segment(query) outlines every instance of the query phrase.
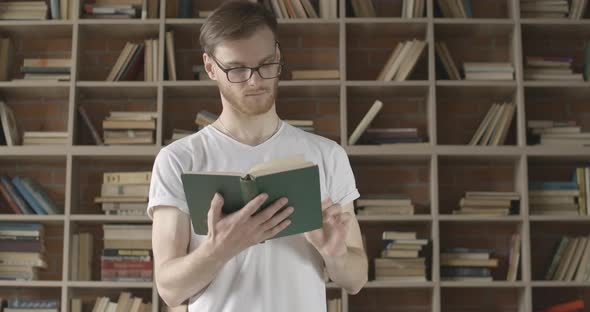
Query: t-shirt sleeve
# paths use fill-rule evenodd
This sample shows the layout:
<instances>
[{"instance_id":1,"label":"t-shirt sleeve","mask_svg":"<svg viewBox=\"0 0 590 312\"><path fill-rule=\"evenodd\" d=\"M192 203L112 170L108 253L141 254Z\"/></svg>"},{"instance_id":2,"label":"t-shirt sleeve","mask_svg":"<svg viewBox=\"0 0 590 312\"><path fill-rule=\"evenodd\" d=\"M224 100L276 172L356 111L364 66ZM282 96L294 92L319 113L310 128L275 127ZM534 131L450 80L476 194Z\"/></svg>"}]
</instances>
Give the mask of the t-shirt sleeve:
<instances>
[{"instance_id":1,"label":"t-shirt sleeve","mask_svg":"<svg viewBox=\"0 0 590 312\"><path fill-rule=\"evenodd\" d=\"M173 206L188 214L189 211L181 179L181 175L183 172L182 164L174 154L162 148L156 157L152 171L149 193L149 200L147 210L147 214L151 220L153 216L153 211L156 206Z\"/></svg>"},{"instance_id":2,"label":"t-shirt sleeve","mask_svg":"<svg viewBox=\"0 0 590 312\"><path fill-rule=\"evenodd\" d=\"M336 144L330 158L326 161L327 173L327 186L329 195L333 202L342 205L347 204L360 197L360 195L357 189L354 175L350 165L349 158L345 151L341 146Z\"/></svg>"}]
</instances>

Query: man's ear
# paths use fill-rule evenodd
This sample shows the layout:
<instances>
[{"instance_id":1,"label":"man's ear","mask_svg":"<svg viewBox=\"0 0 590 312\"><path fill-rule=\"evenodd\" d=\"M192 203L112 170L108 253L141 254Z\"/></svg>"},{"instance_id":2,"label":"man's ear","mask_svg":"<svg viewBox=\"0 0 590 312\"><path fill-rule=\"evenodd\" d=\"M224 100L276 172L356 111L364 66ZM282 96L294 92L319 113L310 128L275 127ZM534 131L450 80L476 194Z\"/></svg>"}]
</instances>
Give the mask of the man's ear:
<instances>
[{"instance_id":1,"label":"man's ear","mask_svg":"<svg viewBox=\"0 0 590 312\"><path fill-rule=\"evenodd\" d=\"M214 64L215 66L213 59L210 57L209 57L207 53L203 53L203 60L204 68L208 75L211 80L217 80L216 78L215 71L213 70Z\"/></svg>"}]
</instances>

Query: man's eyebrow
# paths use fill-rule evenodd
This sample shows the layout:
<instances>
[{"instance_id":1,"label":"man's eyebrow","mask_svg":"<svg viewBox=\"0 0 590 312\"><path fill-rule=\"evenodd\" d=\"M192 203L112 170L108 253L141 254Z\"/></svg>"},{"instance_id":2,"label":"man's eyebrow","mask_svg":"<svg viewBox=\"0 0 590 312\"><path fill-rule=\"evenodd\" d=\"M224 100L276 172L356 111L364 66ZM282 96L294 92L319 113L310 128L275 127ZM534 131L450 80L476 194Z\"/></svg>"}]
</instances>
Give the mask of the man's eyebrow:
<instances>
[{"instance_id":1,"label":"man's eyebrow","mask_svg":"<svg viewBox=\"0 0 590 312\"><path fill-rule=\"evenodd\" d=\"M225 64L229 66L245 66L244 64L238 61L232 61L230 62L226 62ZM264 58L260 61L259 60L258 64L262 64L263 62L267 61L272 58L274 58L275 54L273 52L273 54L268 56Z\"/></svg>"}]
</instances>

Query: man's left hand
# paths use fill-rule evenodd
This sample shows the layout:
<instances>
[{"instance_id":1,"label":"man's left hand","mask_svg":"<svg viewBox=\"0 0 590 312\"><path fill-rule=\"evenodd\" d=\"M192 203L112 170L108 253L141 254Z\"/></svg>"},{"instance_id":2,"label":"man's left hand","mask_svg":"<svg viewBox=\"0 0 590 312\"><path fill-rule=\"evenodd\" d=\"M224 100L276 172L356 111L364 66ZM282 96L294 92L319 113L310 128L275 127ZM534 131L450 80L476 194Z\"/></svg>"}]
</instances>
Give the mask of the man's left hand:
<instances>
[{"instance_id":1,"label":"man's left hand","mask_svg":"<svg viewBox=\"0 0 590 312\"><path fill-rule=\"evenodd\" d=\"M316 248L323 257L336 257L345 255L347 252L346 239L350 222L353 217L350 212L344 212L342 206L339 204L334 204L330 198L329 198L322 202L323 224L322 228L307 232L305 234L306 239Z\"/></svg>"}]
</instances>

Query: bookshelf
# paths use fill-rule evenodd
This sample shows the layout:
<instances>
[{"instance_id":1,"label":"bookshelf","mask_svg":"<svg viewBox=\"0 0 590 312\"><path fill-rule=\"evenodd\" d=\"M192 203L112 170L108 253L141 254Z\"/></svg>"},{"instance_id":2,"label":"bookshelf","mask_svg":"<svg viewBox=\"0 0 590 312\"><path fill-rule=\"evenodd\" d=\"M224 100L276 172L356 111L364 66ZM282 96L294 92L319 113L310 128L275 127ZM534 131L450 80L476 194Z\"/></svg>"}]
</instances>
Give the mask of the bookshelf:
<instances>
[{"instance_id":1,"label":"bookshelf","mask_svg":"<svg viewBox=\"0 0 590 312\"><path fill-rule=\"evenodd\" d=\"M589 235L590 217L533 216L529 213L528 182L533 179L567 179L567 172L590 163L590 148L526 145L526 121L533 119L575 119L585 132L590 130L590 82L525 81L523 59L530 51L573 55L575 66L581 66L583 45L590 30L589 12L580 20L519 18L519 0L472 0L474 19L435 17L436 0L427 0L424 18L400 19L401 1L376 0L377 18L354 18L347 0L339 0L339 19L279 19L280 44L287 66L279 84L278 113L283 119L313 119L317 133L340 143L349 155L361 194L394 192L408 195L416 205L416 215L387 217L360 216L359 221L367 239L371 278L374 271L373 262L381 247L380 233L386 229L416 231L420 237L432 239L426 249L428 282L399 283L370 280L360 293L352 297L331 283L327 285L328 298L342 298L343 311L358 312L392 309L441 312L458 310L473 311L489 309L531 312L540 307L579 297L590 297L590 282L548 282L542 278L560 235ZM93 20L76 16L68 20L26 21L0 21L0 33L14 39L16 63L27 57L71 57L73 63L70 82L0 82L0 95L13 108L21 131L68 131L71 142L65 146L0 146L0 174L32 176L46 188L65 214L45 216L21 216L2 210L0 220L41 222L47 226L49 268L41 274L41 280L29 282L0 281L0 296L61 300L61 312L67 312L70 298L81 297L87 312L96 296L110 296L113 301L123 289L153 303L152 312L161 311L162 302L153 283L100 282L100 267L94 264L92 281L74 281L70 279L71 234L89 230L97 236L94 253L99 256L103 223L149 224L147 217L105 216L92 202L100 188L103 171L150 170L154 159L175 128L194 129L194 115L202 109L220 113L218 89L212 81L193 81L191 67L202 64L197 34L204 18L175 18L168 7L171 1L161 1L158 17L145 20ZM523 244L518 276L515 282L501 281L506 265L502 264L494 282L441 282L439 269L441 248L457 245L495 248L502 259L507 257L511 234L519 233ZM166 30L175 32L178 81L164 80L164 45L159 45L159 78L154 82L134 81L104 81L126 41L157 39L163 44ZM156 144L147 146L96 146L76 110L83 104L97 126L110 110L157 111ZM417 127L428 140L429 145L347 146L347 138L375 99L383 100L384 108L373 123L378 126ZM516 71L514 81L472 81L443 79L436 64L434 42L445 41L456 61L499 61L512 63ZM455 216L450 212L466 190L497 191L518 191L521 196L519 214L502 217ZM494 100L515 102L517 110L505 146L468 146L469 139ZM396 43L413 37L429 43L407 81L374 81ZM339 69L339 80L305 81L290 80L291 69ZM216 0L194 1L194 7L204 10L214 9ZM72 0L75 13L82 3ZM11 78L23 78L15 70Z\"/></svg>"}]
</instances>

